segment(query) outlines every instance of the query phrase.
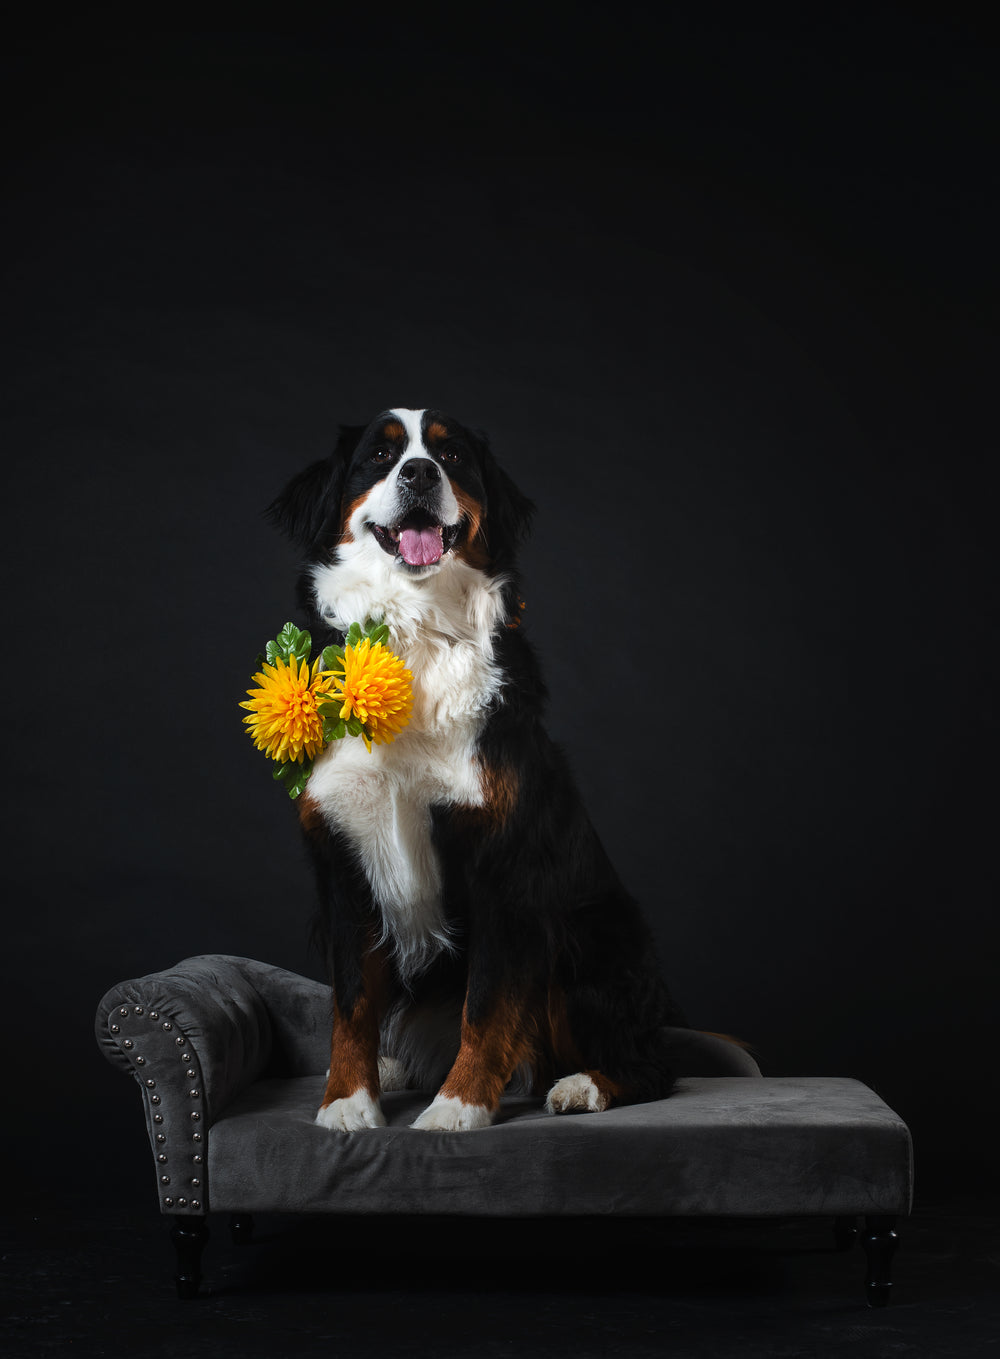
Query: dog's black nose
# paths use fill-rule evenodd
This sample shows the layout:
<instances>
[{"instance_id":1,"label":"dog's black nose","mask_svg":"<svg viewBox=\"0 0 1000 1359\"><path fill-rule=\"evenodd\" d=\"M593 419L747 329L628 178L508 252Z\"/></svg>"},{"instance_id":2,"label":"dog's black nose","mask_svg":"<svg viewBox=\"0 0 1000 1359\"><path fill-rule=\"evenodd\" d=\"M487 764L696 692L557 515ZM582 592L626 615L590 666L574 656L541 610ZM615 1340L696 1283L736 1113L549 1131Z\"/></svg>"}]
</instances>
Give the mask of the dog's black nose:
<instances>
[{"instance_id":1,"label":"dog's black nose","mask_svg":"<svg viewBox=\"0 0 1000 1359\"><path fill-rule=\"evenodd\" d=\"M440 469L434 461L426 458L412 458L402 462L398 471L399 480L416 496L424 493L436 485L440 480Z\"/></svg>"}]
</instances>

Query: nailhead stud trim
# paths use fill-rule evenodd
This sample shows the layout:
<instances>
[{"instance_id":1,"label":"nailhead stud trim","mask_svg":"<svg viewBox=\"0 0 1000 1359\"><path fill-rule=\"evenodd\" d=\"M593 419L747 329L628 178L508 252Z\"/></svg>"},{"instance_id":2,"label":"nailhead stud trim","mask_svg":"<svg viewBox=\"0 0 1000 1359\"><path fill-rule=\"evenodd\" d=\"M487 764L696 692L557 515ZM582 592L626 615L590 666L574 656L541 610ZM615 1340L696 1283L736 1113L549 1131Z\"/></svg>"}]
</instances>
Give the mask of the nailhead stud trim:
<instances>
[{"instance_id":1,"label":"nailhead stud trim","mask_svg":"<svg viewBox=\"0 0 1000 1359\"><path fill-rule=\"evenodd\" d=\"M189 1081L196 1081L199 1074L199 1067L183 1033L177 1031L174 1022L168 1019L161 1020L159 1010L147 1010L142 1005L120 1006L117 1013L121 1019L146 1018L157 1025L164 1034L173 1034L180 1061L185 1064L185 1075ZM137 1040L133 1037L121 1037L122 1025L116 1022L109 1026L118 1043L136 1068L147 1066L149 1058L134 1051ZM200 1147L190 1158L195 1172L190 1178L190 1186L196 1191L201 1190L204 1158L200 1152L203 1135L200 1131L191 1131L191 1140ZM202 1200L163 1194L161 1202L165 1209L202 1211ZM155 1134L156 1162L162 1170L169 1162L167 1151L168 1133L158 1130ZM152 1123L162 1130L165 1122L163 1113L156 1109L152 1114ZM155 1091L158 1080L147 1076L142 1082L147 1092ZM195 1086L187 1091L190 1100L202 1100L202 1088ZM171 1184L171 1176L163 1172L159 1177L161 1193ZM162 1105L161 1095L149 1092L147 1099L153 1107ZM190 1114L191 1121L196 1124L201 1120L200 1110L192 1110Z\"/></svg>"}]
</instances>

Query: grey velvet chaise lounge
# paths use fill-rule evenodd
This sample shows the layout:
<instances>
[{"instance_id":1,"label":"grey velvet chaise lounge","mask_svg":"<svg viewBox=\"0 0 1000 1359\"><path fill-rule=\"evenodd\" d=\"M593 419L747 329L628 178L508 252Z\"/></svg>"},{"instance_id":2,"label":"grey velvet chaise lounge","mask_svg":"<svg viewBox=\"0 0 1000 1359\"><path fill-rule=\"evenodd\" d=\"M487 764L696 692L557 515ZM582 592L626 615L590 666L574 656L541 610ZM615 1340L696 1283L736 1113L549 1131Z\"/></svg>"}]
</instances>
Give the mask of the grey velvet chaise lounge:
<instances>
[{"instance_id":1,"label":"grey velvet chaise lounge","mask_svg":"<svg viewBox=\"0 0 1000 1359\"><path fill-rule=\"evenodd\" d=\"M680 1081L671 1099L592 1114L549 1116L540 1098L506 1097L495 1126L473 1132L425 1132L408 1127L429 1098L425 1092L398 1091L382 1096L388 1127L357 1133L334 1133L314 1124L329 1058L330 992L327 987L271 965L236 957L209 954L113 987L98 1006L97 1041L110 1063L133 1076L141 1088L161 1212L173 1218L179 1296L197 1296L208 1212L228 1213L235 1237L250 1233L253 1212L423 1214L472 1216L831 1217L841 1248L860 1236L867 1255L867 1299L872 1306L888 1302L896 1219L911 1210L912 1140L902 1120L867 1086L847 1078L764 1078L748 1053L717 1038L680 1029L671 1032Z\"/></svg>"}]
</instances>

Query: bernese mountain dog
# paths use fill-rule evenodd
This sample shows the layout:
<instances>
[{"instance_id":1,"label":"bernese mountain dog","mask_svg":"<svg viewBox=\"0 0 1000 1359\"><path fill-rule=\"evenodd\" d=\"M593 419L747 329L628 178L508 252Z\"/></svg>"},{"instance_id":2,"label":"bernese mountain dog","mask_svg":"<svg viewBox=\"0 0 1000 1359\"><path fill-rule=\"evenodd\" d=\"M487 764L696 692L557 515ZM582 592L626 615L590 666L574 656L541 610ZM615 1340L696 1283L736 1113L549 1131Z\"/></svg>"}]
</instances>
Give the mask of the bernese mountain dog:
<instances>
[{"instance_id":1,"label":"bernese mountain dog","mask_svg":"<svg viewBox=\"0 0 1000 1359\"><path fill-rule=\"evenodd\" d=\"M398 408L379 415L367 428L343 427L332 455L300 472L269 508L269 518L306 552L299 601L317 646L341 641L351 622L382 621L390 630L389 646L413 673L412 719L392 743L332 742L320 755L298 804L319 890L319 937L334 991L331 1061L317 1123L352 1132L385 1124L379 1093L404 1088L437 1092L412 1127L464 1131L490 1125L508 1088L547 1093L546 1110L562 1114L663 1098L674 1083L663 1027L687 1025L658 971L650 928L617 876L581 803L565 759L544 730L545 686L521 622L517 551L528 530L534 507L496 462L485 438L440 411Z\"/></svg>"}]
</instances>

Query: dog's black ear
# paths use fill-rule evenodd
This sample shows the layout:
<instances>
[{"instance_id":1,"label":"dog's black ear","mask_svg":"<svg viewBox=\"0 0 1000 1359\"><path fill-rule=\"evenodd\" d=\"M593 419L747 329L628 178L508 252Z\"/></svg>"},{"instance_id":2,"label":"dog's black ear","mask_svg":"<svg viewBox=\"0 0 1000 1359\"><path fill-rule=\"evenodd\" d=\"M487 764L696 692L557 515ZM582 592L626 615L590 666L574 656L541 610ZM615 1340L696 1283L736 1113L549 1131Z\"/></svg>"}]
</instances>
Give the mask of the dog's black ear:
<instances>
[{"instance_id":1,"label":"dog's black ear","mask_svg":"<svg viewBox=\"0 0 1000 1359\"><path fill-rule=\"evenodd\" d=\"M481 458L486 493L485 536L494 565L504 567L511 565L518 547L529 535L536 506L516 485L511 477L496 463L485 436L480 433L477 437Z\"/></svg>"},{"instance_id":2,"label":"dog's black ear","mask_svg":"<svg viewBox=\"0 0 1000 1359\"><path fill-rule=\"evenodd\" d=\"M331 455L312 464L294 477L265 511L265 518L299 546L307 548L331 545L339 537L342 492L349 460L364 431L364 426L340 426L337 442Z\"/></svg>"}]
</instances>

